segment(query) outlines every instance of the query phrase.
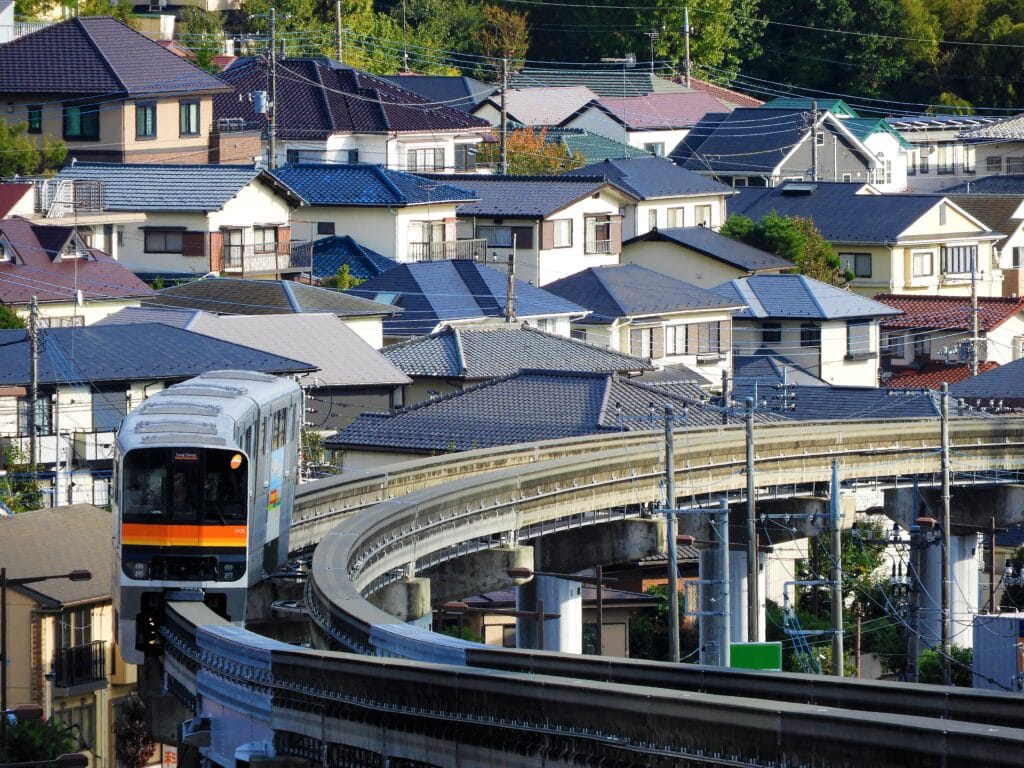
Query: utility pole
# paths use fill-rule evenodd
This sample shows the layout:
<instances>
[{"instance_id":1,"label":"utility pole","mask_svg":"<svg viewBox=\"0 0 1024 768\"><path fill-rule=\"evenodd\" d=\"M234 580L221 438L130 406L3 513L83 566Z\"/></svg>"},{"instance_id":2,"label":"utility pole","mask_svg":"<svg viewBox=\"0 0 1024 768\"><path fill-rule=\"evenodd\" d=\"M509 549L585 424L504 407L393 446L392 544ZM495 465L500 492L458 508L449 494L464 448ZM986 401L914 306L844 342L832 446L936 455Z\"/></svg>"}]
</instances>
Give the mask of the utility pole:
<instances>
[{"instance_id":1,"label":"utility pole","mask_svg":"<svg viewBox=\"0 0 1024 768\"><path fill-rule=\"evenodd\" d=\"M996 613L997 609L994 602L995 592L995 566L996 528L996 520L995 516L991 516L990 521L989 544L989 572L990 576L989 583L989 599L988 601L990 613Z\"/></svg>"},{"instance_id":2,"label":"utility pole","mask_svg":"<svg viewBox=\"0 0 1024 768\"><path fill-rule=\"evenodd\" d=\"M515 304L515 248L516 236L513 234L513 253L509 255L507 276L508 280L507 287L507 299L505 317L507 323L511 324L516 321Z\"/></svg>"},{"instance_id":3,"label":"utility pole","mask_svg":"<svg viewBox=\"0 0 1024 768\"><path fill-rule=\"evenodd\" d=\"M941 636L943 655L942 663L946 683L951 685L951 637L952 631L951 618L951 542L950 529L951 525L950 502L950 453L949 430L949 396L948 383L943 382L941 386L941 463L942 485L942 589L941 593L942 619Z\"/></svg>"},{"instance_id":4,"label":"utility pole","mask_svg":"<svg viewBox=\"0 0 1024 768\"><path fill-rule=\"evenodd\" d=\"M855 657L856 677L860 679L862 670L862 611L859 604L856 609L856 630Z\"/></svg>"},{"instance_id":5,"label":"utility pole","mask_svg":"<svg viewBox=\"0 0 1024 768\"><path fill-rule=\"evenodd\" d=\"M748 642L758 642L760 637L759 624L759 570L756 519L754 448L754 399L746 398L745 428L746 438L747 519L748 552Z\"/></svg>"},{"instance_id":6,"label":"utility pole","mask_svg":"<svg viewBox=\"0 0 1024 768\"><path fill-rule=\"evenodd\" d=\"M343 48L342 25L342 21L341 0L335 0L335 26L336 36L337 60L341 63L343 63L344 52Z\"/></svg>"},{"instance_id":7,"label":"utility pole","mask_svg":"<svg viewBox=\"0 0 1024 768\"><path fill-rule=\"evenodd\" d=\"M684 82L685 86L689 88L691 83L691 69L690 46L690 28L688 12L688 6L684 6L684 26L683 26L685 45L685 57Z\"/></svg>"},{"instance_id":8,"label":"utility pole","mask_svg":"<svg viewBox=\"0 0 1024 768\"><path fill-rule=\"evenodd\" d=\"M815 99L812 103L811 147L812 157L812 181L818 181L818 147L817 143L818 129L818 103Z\"/></svg>"},{"instance_id":9,"label":"utility pole","mask_svg":"<svg viewBox=\"0 0 1024 768\"><path fill-rule=\"evenodd\" d=\"M979 310L976 277L976 256L971 255L971 303L972 335L969 354L970 358L971 375L976 376L979 371L979 343L980 345Z\"/></svg>"},{"instance_id":10,"label":"utility pole","mask_svg":"<svg viewBox=\"0 0 1024 768\"><path fill-rule=\"evenodd\" d=\"M38 463L39 459L38 440L38 401L39 397L38 384L38 363L40 347L39 342L39 311L37 297L32 295L30 302L28 333L31 366L30 375L30 460L32 465L33 481L38 481Z\"/></svg>"},{"instance_id":11,"label":"utility pole","mask_svg":"<svg viewBox=\"0 0 1024 768\"><path fill-rule=\"evenodd\" d=\"M923 550L923 542L920 526L915 522L910 527L910 551L908 572L910 592L908 602L907 645L907 659L906 674L908 682L918 682L918 662L920 654L920 628L919 623L921 587L921 569L924 557ZM915 517L918 512L915 508Z\"/></svg>"},{"instance_id":12,"label":"utility pole","mask_svg":"<svg viewBox=\"0 0 1024 768\"><path fill-rule=\"evenodd\" d=\"M499 135L500 139L500 155L499 174L504 175L508 173L507 139L507 102L506 95L508 87L508 80L509 60L507 56L502 58L501 65L500 127Z\"/></svg>"},{"instance_id":13,"label":"utility pole","mask_svg":"<svg viewBox=\"0 0 1024 768\"><path fill-rule=\"evenodd\" d=\"M672 403L667 403L664 408L665 476L665 498L668 565L669 652L669 660L678 664L680 658L678 596L678 567L676 543L676 522L674 472L674 450L673 429L674 415Z\"/></svg>"},{"instance_id":14,"label":"utility pole","mask_svg":"<svg viewBox=\"0 0 1024 768\"><path fill-rule=\"evenodd\" d=\"M832 642L832 671L834 676L844 677L844 642L842 588L841 537L841 510L838 461L833 459L830 506L831 555L832 563L832 589L831 612L833 637Z\"/></svg>"},{"instance_id":15,"label":"utility pole","mask_svg":"<svg viewBox=\"0 0 1024 768\"><path fill-rule=\"evenodd\" d=\"M729 424L729 411L731 404L730 374L728 369L722 368L722 405L721 420L723 425Z\"/></svg>"},{"instance_id":16,"label":"utility pole","mask_svg":"<svg viewBox=\"0 0 1024 768\"><path fill-rule=\"evenodd\" d=\"M276 166L276 83L277 79L276 66L277 61L276 40L276 9L272 4L269 9L270 63L270 88L268 110L268 144L269 150L268 167L273 170Z\"/></svg>"}]
</instances>

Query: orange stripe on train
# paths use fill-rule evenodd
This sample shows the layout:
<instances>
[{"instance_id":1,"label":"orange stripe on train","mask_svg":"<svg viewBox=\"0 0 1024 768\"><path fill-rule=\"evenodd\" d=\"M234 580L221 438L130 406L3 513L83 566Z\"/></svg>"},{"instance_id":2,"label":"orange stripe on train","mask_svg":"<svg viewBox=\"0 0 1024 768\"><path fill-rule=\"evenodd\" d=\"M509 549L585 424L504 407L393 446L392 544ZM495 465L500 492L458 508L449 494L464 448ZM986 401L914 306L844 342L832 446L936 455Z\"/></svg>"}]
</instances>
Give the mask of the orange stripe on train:
<instances>
[{"instance_id":1,"label":"orange stripe on train","mask_svg":"<svg viewBox=\"0 0 1024 768\"><path fill-rule=\"evenodd\" d=\"M247 526L191 525L178 525L131 523L123 523L121 535L123 545L153 546L231 547L245 547L247 543Z\"/></svg>"}]
</instances>

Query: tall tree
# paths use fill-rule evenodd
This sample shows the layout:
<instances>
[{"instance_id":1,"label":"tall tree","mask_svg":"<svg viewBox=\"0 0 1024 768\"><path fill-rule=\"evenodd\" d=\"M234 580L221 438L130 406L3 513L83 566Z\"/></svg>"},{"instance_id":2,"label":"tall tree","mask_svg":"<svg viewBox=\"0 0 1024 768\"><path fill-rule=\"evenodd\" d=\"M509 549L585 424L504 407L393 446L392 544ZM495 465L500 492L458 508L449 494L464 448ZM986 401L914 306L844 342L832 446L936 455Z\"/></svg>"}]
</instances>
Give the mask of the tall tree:
<instances>
[{"instance_id":1,"label":"tall tree","mask_svg":"<svg viewBox=\"0 0 1024 768\"><path fill-rule=\"evenodd\" d=\"M783 217L773 211L757 222L740 215L730 216L720 230L722 234L774 253L795 263L800 273L817 280L835 285L841 285L852 277L843 273L839 258L811 220L799 217Z\"/></svg>"},{"instance_id":2,"label":"tall tree","mask_svg":"<svg viewBox=\"0 0 1024 768\"><path fill-rule=\"evenodd\" d=\"M529 33L526 16L515 11L509 10L497 5L485 5L482 12L483 22L477 34L477 45L483 55L496 59L509 59L511 68L515 70L521 69L529 46Z\"/></svg>"},{"instance_id":3,"label":"tall tree","mask_svg":"<svg viewBox=\"0 0 1024 768\"><path fill-rule=\"evenodd\" d=\"M210 12L195 6L186 6L181 13L180 20L184 25L183 43L191 50L195 57L194 63L199 67L214 74L218 69L212 62L213 58L222 53L225 39L222 14L215 12Z\"/></svg>"},{"instance_id":4,"label":"tall tree","mask_svg":"<svg viewBox=\"0 0 1024 768\"><path fill-rule=\"evenodd\" d=\"M571 152L560 142L547 142L547 129L536 131L530 128L511 130L506 139L508 162L508 173L512 175L553 175L576 168L582 167L585 163L585 158L579 151ZM489 143L478 152L477 158L478 164L496 167L500 160L500 149L496 143Z\"/></svg>"},{"instance_id":5,"label":"tall tree","mask_svg":"<svg viewBox=\"0 0 1024 768\"><path fill-rule=\"evenodd\" d=\"M66 147L62 141L54 141L44 136L41 147L37 147L36 143L26 135L26 124L11 124L0 119L0 178L21 175L49 174L60 167L67 153Z\"/></svg>"}]
</instances>

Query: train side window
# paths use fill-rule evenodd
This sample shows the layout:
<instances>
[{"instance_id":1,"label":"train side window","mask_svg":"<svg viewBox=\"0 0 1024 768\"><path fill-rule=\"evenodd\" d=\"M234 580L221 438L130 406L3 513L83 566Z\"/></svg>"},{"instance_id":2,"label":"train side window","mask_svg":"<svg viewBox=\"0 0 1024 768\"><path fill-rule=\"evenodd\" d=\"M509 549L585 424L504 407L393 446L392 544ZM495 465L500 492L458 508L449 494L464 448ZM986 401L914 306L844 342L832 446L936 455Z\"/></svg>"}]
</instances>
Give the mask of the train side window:
<instances>
[{"instance_id":1,"label":"train side window","mask_svg":"<svg viewBox=\"0 0 1024 768\"><path fill-rule=\"evenodd\" d=\"M252 456L252 445L253 425L250 425L246 430L243 443L242 445L243 449L248 456Z\"/></svg>"}]
</instances>

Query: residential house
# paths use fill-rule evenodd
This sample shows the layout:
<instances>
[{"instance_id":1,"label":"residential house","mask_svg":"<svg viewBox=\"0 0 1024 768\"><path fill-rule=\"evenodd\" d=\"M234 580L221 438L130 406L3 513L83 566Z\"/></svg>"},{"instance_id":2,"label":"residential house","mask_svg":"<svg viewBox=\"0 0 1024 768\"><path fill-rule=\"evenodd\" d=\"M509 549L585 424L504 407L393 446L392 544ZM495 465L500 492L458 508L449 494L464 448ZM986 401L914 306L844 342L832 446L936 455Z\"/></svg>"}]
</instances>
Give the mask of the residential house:
<instances>
[{"instance_id":1,"label":"residential house","mask_svg":"<svg viewBox=\"0 0 1024 768\"><path fill-rule=\"evenodd\" d=\"M306 393L306 424L311 429L332 432L346 425L362 412L396 408L404 404L403 389L413 381L360 337L339 318L329 313L254 315L217 315L199 310L155 308L136 308L123 310L100 321L102 325L147 322L159 322L224 341L284 357L300 358L317 369L297 378Z\"/></svg>"},{"instance_id":2,"label":"residential house","mask_svg":"<svg viewBox=\"0 0 1024 768\"><path fill-rule=\"evenodd\" d=\"M622 225L623 239L630 239L654 229L693 226L719 228L726 219L726 200L734 194L732 189L714 180L679 167L667 159L647 156L638 158L607 160L564 173L567 177L601 176L630 195L633 201L625 207Z\"/></svg>"},{"instance_id":3,"label":"residential house","mask_svg":"<svg viewBox=\"0 0 1024 768\"><path fill-rule=\"evenodd\" d=\"M383 333L385 344L433 333L444 325L479 322L488 318L508 322L523 322L561 336L570 336L570 321L581 316L587 311L576 304L484 264L466 260L402 264L349 290L350 297L391 305L405 314L384 319Z\"/></svg>"},{"instance_id":4,"label":"residential house","mask_svg":"<svg viewBox=\"0 0 1024 768\"><path fill-rule=\"evenodd\" d=\"M1017 411L1024 409L1024 359L1017 359L951 385L949 390L952 397L964 401L966 405L976 407L986 411L1002 412L1005 408Z\"/></svg>"},{"instance_id":5,"label":"residential house","mask_svg":"<svg viewBox=\"0 0 1024 768\"><path fill-rule=\"evenodd\" d=\"M732 279L757 274L775 274L796 269L792 262L721 234L708 227L692 226L683 228L655 229L626 241L623 245L621 260L624 264L635 264L703 288L710 288Z\"/></svg>"},{"instance_id":6,"label":"residential house","mask_svg":"<svg viewBox=\"0 0 1024 768\"><path fill-rule=\"evenodd\" d=\"M476 200L473 191L433 178L427 178L368 164L348 165L299 164L284 166L273 171L274 177L304 203L303 207L292 214L293 233L300 240L311 240L337 234L351 236L361 245L397 262L464 258L484 259L484 239L457 240L456 211L458 205Z\"/></svg>"},{"instance_id":7,"label":"residential house","mask_svg":"<svg viewBox=\"0 0 1024 768\"><path fill-rule=\"evenodd\" d=\"M625 60L619 63L581 67L542 67L524 66L512 74L509 80L511 88L586 86L600 97L628 97L667 92L674 93L688 91L686 87L656 74L644 68L638 68L635 61Z\"/></svg>"},{"instance_id":8,"label":"residential house","mask_svg":"<svg viewBox=\"0 0 1024 768\"><path fill-rule=\"evenodd\" d=\"M592 267L549 284L546 289L589 310L589 314L573 322L573 336L587 342L640 357L649 358L657 366L682 364L697 370L714 381L731 368L732 334L732 313L743 308L746 301L731 299L633 264Z\"/></svg>"},{"instance_id":9,"label":"residential house","mask_svg":"<svg viewBox=\"0 0 1024 768\"><path fill-rule=\"evenodd\" d=\"M326 279L336 276L342 268L347 268L350 277L362 281L398 266L398 262L388 258L358 243L349 235L340 236L335 235L320 238L312 242L311 249L310 280L315 285L320 285Z\"/></svg>"},{"instance_id":10,"label":"residential house","mask_svg":"<svg viewBox=\"0 0 1024 768\"><path fill-rule=\"evenodd\" d=\"M685 138L689 131L708 113L721 113L724 105L713 96L703 91L688 92L656 93L632 97L607 96L591 100L571 113L559 123L562 127L581 128L612 139L619 140L659 157L665 157Z\"/></svg>"},{"instance_id":11,"label":"residential house","mask_svg":"<svg viewBox=\"0 0 1024 768\"><path fill-rule=\"evenodd\" d=\"M764 349L794 361L804 370L830 384L875 387L879 381L880 360L880 321L901 311L853 293L797 274L759 275L732 280L715 288L714 292L736 305L747 307L733 315L733 353L747 357Z\"/></svg>"},{"instance_id":12,"label":"residential house","mask_svg":"<svg viewBox=\"0 0 1024 768\"><path fill-rule=\"evenodd\" d=\"M558 87L524 87L507 89L504 96L507 120L520 126L556 126L561 124L580 108L596 99L596 94L584 85ZM472 110L472 114L486 121L493 126L501 126L501 93L494 93L483 100Z\"/></svg>"},{"instance_id":13,"label":"residential house","mask_svg":"<svg viewBox=\"0 0 1024 768\"><path fill-rule=\"evenodd\" d=\"M634 375L651 369L650 361L617 352L563 336L542 331L527 324L483 323L478 325L446 325L434 333L385 347L381 353L414 381L406 391L406 403L410 405L459 390L483 381L512 374L525 368L546 368L577 371L603 371Z\"/></svg>"},{"instance_id":14,"label":"residential house","mask_svg":"<svg viewBox=\"0 0 1024 768\"><path fill-rule=\"evenodd\" d=\"M476 106L496 91L496 87L466 76L423 75L415 73L400 73L393 75L385 75L380 77L406 90L417 94L432 103L471 113Z\"/></svg>"},{"instance_id":15,"label":"residential house","mask_svg":"<svg viewBox=\"0 0 1024 768\"><path fill-rule=\"evenodd\" d=\"M114 613L111 598L113 560L111 556L111 513L90 504L76 504L55 509L39 509L0 519L0 560L10 580L49 576L84 570L92 575L87 581L53 577L26 585L9 585L6 590L6 700L11 709L26 703L42 707L44 717L69 728L84 742L73 749L88 749L95 756L115 755L114 726L123 703L136 686L136 667L124 662L113 635ZM90 765L99 768L100 760L93 756Z\"/></svg>"},{"instance_id":16,"label":"residential house","mask_svg":"<svg viewBox=\"0 0 1024 768\"><path fill-rule=\"evenodd\" d=\"M392 318L402 314L401 308L293 281L251 280L220 278L206 278L165 288L144 301L142 306L198 310L220 315L264 315L318 313L328 312L337 316L374 349L379 349L383 344L382 324L385 318Z\"/></svg>"},{"instance_id":17,"label":"residential house","mask_svg":"<svg viewBox=\"0 0 1024 768\"><path fill-rule=\"evenodd\" d=\"M621 248L623 210L635 200L627 192L600 177L532 176L486 176L460 177L459 184L475 192L478 202L462 204L458 209L458 237L486 240L487 261L504 265L514 256L516 276L537 285L542 285L590 266L617 263Z\"/></svg>"},{"instance_id":18,"label":"residential house","mask_svg":"<svg viewBox=\"0 0 1024 768\"><path fill-rule=\"evenodd\" d=\"M39 396L35 411L40 473L52 506L81 502L108 505L108 495L114 434L124 414L155 391L206 371L234 368L280 374L302 374L316 369L313 365L157 323L129 325L94 325L81 328L58 328L43 331L37 365ZM29 456L32 414L29 389L33 379L28 334L25 330L0 330L0 446L14 445L25 457Z\"/></svg>"},{"instance_id":19,"label":"residential house","mask_svg":"<svg viewBox=\"0 0 1024 768\"><path fill-rule=\"evenodd\" d=\"M887 118L886 122L910 144L907 163L907 192L934 192L957 182L968 181L986 172L979 173L975 145L961 137L974 129L979 129L999 123L1000 118L975 115L916 115L912 116Z\"/></svg>"},{"instance_id":20,"label":"residential house","mask_svg":"<svg viewBox=\"0 0 1024 768\"><path fill-rule=\"evenodd\" d=\"M34 211L34 188L31 183L17 182L0 183L0 219L10 218L18 216L31 216Z\"/></svg>"},{"instance_id":21,"label":"residential house","mask_svg":"<svg viewBox=\"0 0 1024 768\"><path fill-rule=\"evenodd\" d=\"M976 173L980 176L1024 173L1024 114L1001 119L986 125L968 128L961 131L958 138L965 146L973 150L976 156Z\"/></svg>"},{"instance_id":22,"label":"residential house","mask_svg":"<svg viewBox=\"0 0 1024 768\"><path fill-rule=\"evenodd\" d=\"M702 91L715 97L728 109L747 107L758 107L762 105L763 101L720 84L714 83L709 80L699 78L692 76L680 75L671 80L676 83L681 84L696 91Z\"/></svg>"},{"instance_id":23,"label":"residential house","mask_svg":"<svg viewBox=\"0 0 1024 768\"><path fill-rule=\"evenodd\" d=\"M992 246L1002 237L948 199L931 195L900 194L878 195L869 187L839 183L786 183L773 189L747 189L730 203L730 211L758 221L773 211L783 216L795 216L810 219L838 254L845 269L852 274L851 289L868 296L881 292L970 295L972 268L976 269L976 289L980 296L1001 296L1003 276Z\"/></svg>"},{"instance_id":24,"label":"residential house","mask_svg":"<svg viewBox=\"0 0 1024 768\"><path fill-rule=\"evenodd\" d=\"M52 327L88 324L123 307L138 305L141 298L152 295L153 290L130 271L102 251L90 247L76 230L69 226L41 226L19 219L0 219L0 303L13 308L24 318L28 318L31 300L37 299L41 327Z\"/></svg>"},{"instance_id":25,"label":"residential house","mask_svg":"<svg viewBox=\"0 0 1024 768\"><path fill-rule=\"evenodd\" d=\"M380 164L394 170L448 173L475 169L476 147L492 129L489 124L460 110L435 103L392 82L325 58L284 58L276 61L278 91L275 111L276 156L270 166L305 162ZM214 99L214 119L223 137L236 130L242 134L267 130L267 116L265 108L269 78L269 62L263 57L239 59L220 75L233 90Z\"/></svg>"},{"instance_id":26,"label":"residential house","mask_svg":"<svg viewBox=\"0 0 1024 768\"><path fill-rule=\"evenodd\" d=\"M7 103L4 117L8 122L27 125L27 135L41 146L44 139L65 141L72 159L121 163L204 162L209 150L214 95L230 91L226 84L113 18L77 16L0 45L0 100Z\"/></svg>"},{"instance_id":27,"label":"residential house","mask_svg":"<svg viewBox=\"0 0 1024 768\"><path fill-rule=\"evenodd\" d=\"M946 194L947 198L994 231L1004 236L993 245L1003 277L1002 296L1024 296L1024 191L1018 195L992 195L983 193L955 194Z\"/></svg>"},{"instance_id":28,"label":"residential house","mask_svg":"<svg viewBox=\"0 0 1024 768\"><path fill-rule=\"evenodd\" d=\"M569 128L554 126L546 126L535 130L544 132L545 144L557 144L564 147L570 157L579 155L586 165L610 159L646 157L652 153L580 128Z\"/></svg>"},{"instance_id":29,"label":"residential house","mask_svg":"<svg viewBox=\"0 0 1024 768\"><path fill-rule=\"evenodd\" d=\"M885 167L868 147L837 117L829 112L822 112L817 123L802 109L765 109L738 108L728 113L710 113L691 129L684 140L671 153L672 158L684 168L716 178L735 187L774 187L786 180L818 180L843 182L884 182Z\"/></svg>"},{"instance_id":30,"label":"residential house","mask_svg":"<svg viewBox=\"0 0 1024 768\"><path fill-rule=\"evenodd\" d=\"M14 0L0 0L0 44L4 44L15 38L15 17Z\"/></svg>"},{"instance_id":31,"label":"residential house","mask_svg":"<svg viewBox=\"0 0 1024 768\"><path fill-rule=\"evenodd\" d=\"M40 182L40 211L37 222L77 223L77 228L132 271L148 276L197 277L213 272L242 277L276 276L308 270L308 253L293 260L289 212L301 201L268 173L255 166L213 165L174 165L79 163L65 167L53 180Z\"/></svg>"}]
</instances>

